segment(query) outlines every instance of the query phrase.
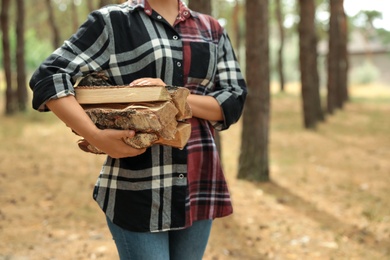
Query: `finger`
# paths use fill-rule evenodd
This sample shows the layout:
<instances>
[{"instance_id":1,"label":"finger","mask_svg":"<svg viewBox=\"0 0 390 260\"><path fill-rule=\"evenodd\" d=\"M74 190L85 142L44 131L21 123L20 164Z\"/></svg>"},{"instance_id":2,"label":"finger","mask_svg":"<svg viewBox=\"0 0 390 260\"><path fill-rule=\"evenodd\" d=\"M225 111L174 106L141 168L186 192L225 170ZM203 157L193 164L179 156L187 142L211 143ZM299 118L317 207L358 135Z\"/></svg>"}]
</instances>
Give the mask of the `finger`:
<instances>
[{"instance_id":1,"label":"finger","mask_svg":"<svg viewBox=\"0 0 390 260\"><path fill-rule=\"evenodd\" d=\"M127 137L131 138L134 137L135 133L135 131L133 130L123 130L122 132L122 136L121 136L122 138Z\"/></svg>"},{"instance_id":2,"label":"finger","mask_svg":"<svg viewBox=\"0 0 390 260\"><path fill-rule=\"evenodd\" d=\"M133 130L122 130L110 129L106 129L107 132L111 138L115 139L120 140L124 138L133 138L135 134L135 131Z\"/></svg>"},{"instance_id":3,"label":"finger","mask_svg":"<svg viewBox=\"0 0 390 260\"><path fill-rule=\"evenodd\" d=\"M137 85L141 85L145 83L146 82L150 81L152 79L148 78L142 78L135 80L129 84L131 85L129 86Z\"/></svg>"},{"instance_id":4,"label":"finger","mask_svg":"<svg viewBox=\"0 0 390 260\"><path fill-rule=\"evenodd\" d=\"M135 80L129 84L130 86L141 85L166 85L161 79L157 78L142 78Z\"/></svg>"}]
</instances>

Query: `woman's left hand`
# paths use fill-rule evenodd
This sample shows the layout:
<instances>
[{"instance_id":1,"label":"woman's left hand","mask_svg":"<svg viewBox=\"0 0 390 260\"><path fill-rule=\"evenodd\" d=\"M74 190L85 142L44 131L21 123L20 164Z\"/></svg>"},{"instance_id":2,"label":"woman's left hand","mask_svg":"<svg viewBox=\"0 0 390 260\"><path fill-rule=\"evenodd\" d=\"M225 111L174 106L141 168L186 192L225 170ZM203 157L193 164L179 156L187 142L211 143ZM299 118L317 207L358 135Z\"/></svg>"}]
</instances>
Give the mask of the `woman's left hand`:
<instances>
[{"instance_id":1,"label":"woman's left hand","mask_svg":"<svg viewBox=\"0 0 390 260\"><path fill-rule=\"evenodd\" d=\"M140 86L155 85L159 85L166 86L166 85L161 79L157 78L141 78L136 80L135 80L128 85L131 86Z\"/></svg>"}]
</instances>

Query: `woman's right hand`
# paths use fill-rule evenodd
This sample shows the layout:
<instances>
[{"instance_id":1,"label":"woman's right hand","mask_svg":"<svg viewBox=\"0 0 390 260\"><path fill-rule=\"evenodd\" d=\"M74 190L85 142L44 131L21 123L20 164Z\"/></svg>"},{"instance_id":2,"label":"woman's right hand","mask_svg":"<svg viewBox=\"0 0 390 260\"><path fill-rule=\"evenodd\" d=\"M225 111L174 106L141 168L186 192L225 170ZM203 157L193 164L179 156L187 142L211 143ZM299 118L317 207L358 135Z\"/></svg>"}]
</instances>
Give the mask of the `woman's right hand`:
<instances>
[{"instance_id":1,"label":"woman's right hand","mask_svg":"<svg viewBox=\"0 0 390 260\"><path fill-rule=\"evenodd\" d=\"M147 149L136 149L123 142L124 138L133 138L136 133L132 130L120 130L108 129L104 130L98 129L85 112L84 110L76 100L74 96L69 96L51 100L46 103L46 104L51 111L76 133L81 136L92 145L114 158L120 158L136 156L144 153Z\"/></svg>"},{"instance_id":2,"label":"woman's right hand","mask_svg":"<svg viewBox=\"0 0 390 260\"><path fill-rule=\"evenodd\" d=\"M121 158L138 156L146 151L146 149L137 149L132 147L124 142L124 138L133 138L136 132L132 130L120 130L108 129L102 130L98 129L93 135L87 139L88 142L107 154L108 155L113 158Z\"/></svg>"}]
</instances>

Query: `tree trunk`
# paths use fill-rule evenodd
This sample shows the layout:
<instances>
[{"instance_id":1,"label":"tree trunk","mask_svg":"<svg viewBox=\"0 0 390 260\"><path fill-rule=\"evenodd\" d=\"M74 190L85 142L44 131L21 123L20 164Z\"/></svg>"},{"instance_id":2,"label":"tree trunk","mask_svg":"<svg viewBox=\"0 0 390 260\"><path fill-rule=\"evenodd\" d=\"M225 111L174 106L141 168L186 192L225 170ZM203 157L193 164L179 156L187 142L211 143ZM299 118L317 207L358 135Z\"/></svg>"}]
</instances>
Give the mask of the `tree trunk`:
<instances>
[{"instance_id":1,"label":"tree trunk","mask_svg":"<svg viewBox=\"0 0 390 260\"><path fill-rule=\"evenodd\" d=\"M302 97L304 120L304 124L305 128L314 129L319 121L325 120L323 114L321 107L319 84L319 77L317 65L317 40L315 24L315 0L299 0L300 6L299 38L300 54L300 67L302 90Z\"/></svg>"},{"instance_id":2,"label":"tree trunk","mask_svg":"<svg viewBox=\"0 0 390 260\"><path fill-rule=\"evenodd\" d=\"M111 1L109 0L100 0L100 2L99 6L101 7L111 4Z\"/></svg>"},{"instance_id":3,"label":"tree trunk","mask_svg":"<svg viewBox=\"0 0 390 260\"><path fill-rule=\"evenodd\" d=\"M251 0L246 2L246 28L252 28L257 31L251 31L247 30L246 37L246 75L249 93L245 105L243 117L241 152L239 159L239 167L238 178L261 181L269 181L269 153L268 149L269 135L270 99L269 56L269 25L268 0Z\"/></svg>"},{"instance_id":4,"label":"tree trunk","mask_svg":"<svg viewBox=\"0 0 390 260\"><path fill-rule=\"evenodd\" d=\"M340 20L341 20L340 25L341 29L340 40L340 69L341 71L340 76L340 80L341 98L342 102L346 102L349 100L348 81L348 72L349 68L348 55L348 21L347 16L344 10L344 6L342 3L340 6L340 13L341 11Z\"/></svg>"},{"instance_id":5,"label":"tree trunk","mask_svg":"<svg viewBox=\"0 0 390 260\"><path fill-rule=\"evenodd\" d=\"M25 24L25 11L24 0L16 0L17 8L17 22L16 27L17 43L16 54L17 76L17 93L18 105L19 111L26 111L27 95L26 73L25 64L25 42L24 38Z\"/></svg>"},{"instance_id":6,"label":"tree trunk","mask_svg":"<svg viewBox=\"0 0 390 260\"><path fill-rule=\"evenodd\" d=\"M278 27L279 35L279 39L280 43L278 53L278 57L277 68L279 79L280 87L280 91L284 93L285 87L284 66L283 60L284 42L285 36L283 22L283 16L281 4L281 0L276 0L276 15Z\"/></svg>"},{"instance_id":7,"label":"tree trunk","mask_svg":"<svg viewBox=\"0 0 390 260\"><path fill-rule=\"evenodd\" d=\"M238 0L236 0L235 3L233 14L233 26L235 34L235 47L238 61L240 61L240 57L241 39L240 21L239 17L240 13L240 4Z\"/></svg>"},{"instance_id":8,"label":"tree trunk","mask_svg":"<svg viewBox=\"0 0 390 260\"><path fill-rule=\"evenodd\" d=\"M94 1L92 0L87 0L87 4L89 12L91 12L95 10Z\"/></svg>"},{"instance_id":9,"label":"tree trunk","mask_svg":"<svg viewBox=\"0 0 390 260\"><path fill-rule=\"evenodd\" d=\"M101 7L112 4L120 4L124 2L123 0L100 0L100 7Z\"/></svg>"},{"instance_id":10,"label":"tree trunk","mask_svg":"<svg viewBox=\"0 0 390 260\"><path fill-rule=\"evenodd\" d=\"M211 4L211 0L192 0L190 1L189 2L189 8L195 11L206 14L211 14L212 9Z\"/></svg>"},{"instance_id":11,"label":"tree trunk","mask_svg":"<svg viewBox=\"0 0 390 260\"><path fill-rule=\"evenodd\" d=\"M77 9L76 3L75 5L74 1L71 1L71 7L72 17L73 27L73 31L76 31L78 29L79 25Z\"/></svg>"},{"instance_id":12,"label":"tree trunk","mask_svg":"<svg viewBox=\"0 0 390 260\"><path fill-rule=\"evenodd\" d=\"M46 0L46 4L49 16L49 24L51 28L52 34L52 40L53 48L56 49L60 46L60 35L58 27L55 20L53 6L52 8L51 0Z\"/></svg>"},{"instance_id":13,"label":"tree trunk","mask_svg":"<svg viewBox=\"0 0 390 260\"><path fill-rule=\"evenodd\" d=\"M347 59L347 33L346 16L344 12L343 0L330 0L330 13L329 40L328 63L328 83L327 87L328 91L327 100L327 112L331 114L333 113L335 109L343 107L344 102L348 100L347 81L348 62Z\"/></svg>"},{"instance_id":14,"label":"tree trunk","mask_svg":"<svg viewBox=\"0 0 390 260\"><path fill-rule=\"evenodd\" d=\"M10 0L2 0L1 13L1 28L2 34L3 56L3 65L5 76L6 83L5 106L5 114L9 115L14 113L15 111L13 99L14 93L12 86L11 61L10 41L9 34L9 15Z\"/></svg>"}]
</instances>

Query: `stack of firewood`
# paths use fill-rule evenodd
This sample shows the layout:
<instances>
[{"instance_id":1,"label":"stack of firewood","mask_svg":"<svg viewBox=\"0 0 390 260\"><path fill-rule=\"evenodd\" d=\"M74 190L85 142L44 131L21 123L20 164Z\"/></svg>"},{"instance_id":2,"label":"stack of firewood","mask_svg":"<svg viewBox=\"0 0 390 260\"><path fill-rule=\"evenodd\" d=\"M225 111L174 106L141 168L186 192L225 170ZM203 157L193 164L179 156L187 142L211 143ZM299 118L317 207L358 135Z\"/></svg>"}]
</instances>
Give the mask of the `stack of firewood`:
<instances>
[{"instance_id":1,"label":"stack of firewood","mask_svg":"<svg viewBox=\"0 0 390 260\"><path fill-rule=\"evenodd\" d=\"M146 148L155 144L167 145L181 149L186 145L191 133L191 126L185 120L191 118L192 113L187 101L189 90L183 87L161 86L112 86L106 79L104 72L91 74L76 83L75 90L76 98L87 114L98 128L103 129L128 129L136 131L136 135L132 138L126 138L122 141L135 148ZM79 147L84 151L99 154L104 154L99 149L89 144L85 139L81 139L78 143Z\"/></svg>"}]
</instances>

